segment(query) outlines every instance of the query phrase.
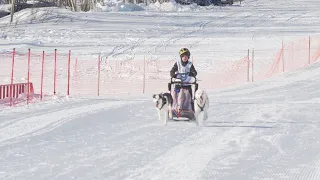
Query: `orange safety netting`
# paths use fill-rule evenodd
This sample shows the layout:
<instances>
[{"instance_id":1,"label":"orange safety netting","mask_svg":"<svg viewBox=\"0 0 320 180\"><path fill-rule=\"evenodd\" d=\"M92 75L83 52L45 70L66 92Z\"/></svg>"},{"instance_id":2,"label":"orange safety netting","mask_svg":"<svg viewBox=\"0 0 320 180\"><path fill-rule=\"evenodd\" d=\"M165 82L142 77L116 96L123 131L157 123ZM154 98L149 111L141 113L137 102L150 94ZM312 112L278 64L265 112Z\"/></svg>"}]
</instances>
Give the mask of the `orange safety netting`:
<instances>
[{"instance_id":1,"label":"orange safety netting","mask_svg":"<svg viewBox=\"0 0 320 180\"><path fill-rule=\"evenodd\" d=\"M6 52L0 52L0 59L1 66L0 70L1 84L20 83L33 83L34 93L44 96L49 95L63 95L94 96L117 95L124 94L129 95L148 94L167 91L170 78L170 71L175 62L174 60L155 60L146 58L123 60L111 60L103 58L98 55L82 56L78 55L74 55L69 51L51 50L53 51L31 51L22 52L18 51ZM301 39L297 41L285 43L277 50L265 50L253 49L250 51L243 51L243 58L236 60L224 60L223 58L210 62L202 62L195 58L190 59L195 62L194 65L198 72L198 81L201 88L211 90L219 88L245 84L248 82L261 80L286 72L297 70L319 60L320 56L320 38L316 36Z\"/></svg>"}]
</instances>

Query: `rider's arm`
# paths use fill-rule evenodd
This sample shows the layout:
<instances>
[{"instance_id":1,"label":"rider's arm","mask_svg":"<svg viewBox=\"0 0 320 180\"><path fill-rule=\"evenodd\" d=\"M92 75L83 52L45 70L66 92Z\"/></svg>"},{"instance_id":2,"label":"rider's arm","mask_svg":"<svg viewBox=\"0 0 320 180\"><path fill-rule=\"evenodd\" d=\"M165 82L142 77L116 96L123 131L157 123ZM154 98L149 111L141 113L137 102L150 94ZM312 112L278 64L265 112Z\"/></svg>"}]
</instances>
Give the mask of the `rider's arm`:
<instances>
[{"instance_id":1,"label":"rider's arm","mask_svg":"<svg viewBox=\"0 0 320 180\"><path fill-rule=\"evenodd\" d=\"M197 71L195 69L194 65L192 64L190 68L190 71L189 76L191 76L196 77L197 75Z\"/></svg>"},{"instance_id":2,"label":"rider's arm","mask_svg":"<svg viewBox=\"0 0 320 180\"><path fill-rule=\"evenodd\" d=\"M176 74L175 74L178 70L178 68L177 63L175 63L170 72L170 76L173 78L177 77L176 76Z\"/></svg>"}]
</instances>

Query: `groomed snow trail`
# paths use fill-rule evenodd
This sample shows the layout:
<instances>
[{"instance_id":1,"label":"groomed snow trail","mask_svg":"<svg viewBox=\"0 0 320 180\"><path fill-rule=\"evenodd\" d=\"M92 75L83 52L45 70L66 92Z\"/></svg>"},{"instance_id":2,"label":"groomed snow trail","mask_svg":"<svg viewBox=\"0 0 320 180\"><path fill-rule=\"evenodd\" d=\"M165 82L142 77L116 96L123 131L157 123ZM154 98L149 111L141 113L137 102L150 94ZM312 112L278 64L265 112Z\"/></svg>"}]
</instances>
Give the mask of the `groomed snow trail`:
<instances>
[{"instance_id":1,"label":"groomed snow trail","mask_svg":"<svg viewBox=\"0 0 320 180\"><path fill-rule=\"evenodd\" d=\"M15 141L1 141L0 153L0 177L4 179L150 179L288 179L309 179L314 180L319 178L320 146L319 133L320 124L319 119L320 113L318 90L320 83L319 62L298 72L281 76L262 82L215 92L208 92L211 103L209 118L202 127L196 127L193 122L169 122L167 126L157 119L157 115L150 97L146 97L139 99L99 102L77 107L55 112L58 122L64 117L71 118L55 126L42 127L47 120L37 121L42 123L34 124L35 133L28 133L27 138L15 138ZM11 125L28 122L36 122L42 115L21 119ZM305 94L301 96L301 89L308 89ZM56 118L50 117L48 122Z\"/></svg>"},{"instance_id":2,"label":"groomed snow trail","mask_svg":"<svg viewBox=\"0 0 320 180\"><path fill-rule=\"evenodd\" d=\"M165 126L159 121L150 95L137 98L123 99L112 99L96 98L80 99L74 98L58 99L25 107L0 109L0 179L12 180L23 179L41 180L46 179L111 179L174 179L189 180L193 179L246 180L250 179L313 180L320 180L320 128L320 64L316 63L297 72L283 74L268 80L217 91L208 92L210 101L209 118L202 127L196 127L193 122L170 122ZM319 32L319 0L303 0L281 1L256 0L244 1L245 5L211 9L198 12L110 12L72 13L59 9L44 9L39 11L40 20L29 14L31 12L21 11L20 18L14 26L8 26L8 18L0 19L1 46L6 53L16 47L19 52L26 51L30 46L32 50L51 52L55 48L72 49L73 57L87 56L96 58L99 53L109 60L142 60L145 55L149 59L169 60L176 59L178 50L182 47L191 47L200 75L201 68L225 59L238 59L246 55L247 48L255 48L257 53L268 49L278 51L283 40L296 41L293 37L304 38ZM17 79L25 80L26 73L16 71ZM3 73L3 83L10 82L7 73Z\"/></svg>"}]
</instances>

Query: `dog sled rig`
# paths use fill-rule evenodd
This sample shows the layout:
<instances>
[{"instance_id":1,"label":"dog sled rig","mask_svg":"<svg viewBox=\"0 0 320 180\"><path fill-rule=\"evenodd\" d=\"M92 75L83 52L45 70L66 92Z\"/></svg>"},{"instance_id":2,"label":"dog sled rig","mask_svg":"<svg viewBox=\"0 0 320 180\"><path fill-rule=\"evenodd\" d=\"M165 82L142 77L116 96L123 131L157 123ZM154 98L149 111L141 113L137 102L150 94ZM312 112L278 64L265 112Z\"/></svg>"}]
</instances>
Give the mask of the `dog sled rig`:
<instances>
[{"instance_id":1,"label":"dog sled rig","mask_svg":"<svg viewBox=\"0 0 320 180\"><path fill-rule=\"evenodd\" d=\"M195 93L198 89L198 86L197 79L193 77L192 78L191 82L183 82L181 78L171 78L170 82L168 84L168 90L172 96L173 97L173 101L172 110L173 120L179 121L180 120L187 120L185 121L191 120L195 120L194 109L194 101ZM189 92L189 89L192 93L192 98Z\"/></svg>"}]
</instances>

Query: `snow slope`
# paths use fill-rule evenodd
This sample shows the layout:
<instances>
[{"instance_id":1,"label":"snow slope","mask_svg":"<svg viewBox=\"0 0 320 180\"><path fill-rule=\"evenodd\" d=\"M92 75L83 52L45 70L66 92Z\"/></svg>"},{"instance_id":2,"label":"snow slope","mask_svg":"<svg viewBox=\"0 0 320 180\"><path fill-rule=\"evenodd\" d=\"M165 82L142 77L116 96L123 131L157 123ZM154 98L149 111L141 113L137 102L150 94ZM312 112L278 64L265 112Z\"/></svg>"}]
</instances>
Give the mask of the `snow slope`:
<instances>
[{"instance_id":1,"label":"snow slope","mask_svg":"<svg viewBox=\"0 0 320 180\"><path fill-rule=\"evenodd\" d=\"M70 48L74 54L89 55L99 54L110 59L123 60L133 58L141 61L144 55L150 58L163 60L176 58L178 50L182 47L189 47L197 61L227 60L234 58L241 58L245 55L248 48L265 49L273 49L277 51L281 46L282 40L294 40L301 37L305 37L319 33L319 14L318 10L319 2L315 0L300 0L275 2L275 1L259 0L244 2L242 6L213 7L197 12L187 12L171 11L167 12L157 11L117 12L102 12L74 13L64 10L53 8L25 10L18 12L15 16L15 23L9 26L10 17L2 18L0 22L0 33L2 37L0 44L1 49L11 51L13 47L20 51L26 51L29 47L35 51L44 51L52 52L55 47L66 53Z\"/></svg>"},{"instance_id":2,"label":"snow slope","mask_svg":"<svg viewBox=\"0 0 320 180\"><path fill-rule=\"evenodd\" d=\"M113 100L103 99L89 100L74 100L70 99L57 107L34 112L31 107L29 117L22 112L8 113L5 119L1 121L0 174L1 179L151 179L318 179L320 156L319 125L320 109L319 105L320 63L311 66L297 72L288 74L263 82L217 92L211 92L209 96L211 103L208 120L204 122L203 127L197 127L191 122L171 122L165 127L162 122L157 121L157 115L150 98L146 97L129 100Z\"/></svg>"},{"instance_id":3,"label":"snow slope","mask_svg":"<svg viewBox=\"0 0 320 180\"><path fill-rule=\"evenodd\" d=\"M90 12L74 13L65 9L45 8L26 10L18 12L14 18L16 22L9 26L9 17L2 18L0 22L0 60L4 67L11 67L11 58L9 54L15 47L19 55L20 61L16 61L16 70L22 73L15 73L15 82L26 81L27 77L26 67L27 51L30 47L32 54L37 54L31 59L32 71L31 80L34 84L36 92L39 94L41 69L41 51L46 51L44 88L45 94L53 94L53 58L54 49L58 48L58 92L65 94L66 90L67 53L71 49L71 66L76 67L75 59L95 61L91 65L83 61L78 88L74 86L71 89L77 92L82 91L87 95L96 94L96 81L97 67L96 62L100 53L101 55L103 73L113 77L104 79L111 85L103 87L101 93L108 94L134 86L131 79L126 82L128 76L139 80L138 85L142 86L142 65L137 71L124 67L125 70L133 71L134 75L125 74L120 81L127 83L128 87L118 86L118 80L112 76L125 73L116 71L118 62L143 63L144 57L149 61L170 61L164 69L169 70L174 61L178 59L178 51L183 47L189 48L198 70L200 79L205 83L206 88L213 88L216 83L222 77L206 74L217 71L228 71L227 64L242 59L247 55L248 49L255 49L255 70L263 69L264 72L273 63L275 56L281 48L283 42L287 45L312 35L312 54L317 47L313 44L320 44L320 36L315 36L319 33L320 15L318 9L319 1L293 1L269 2L265 0L247 1L240 5L221 7L198 8L197 11L165 11L150 10L131 12ZM2 84L10 83L11 68L2 68L0 75L5 77L0 80ZM147 89L148 93L161 90L160 86L155 85L155 80L151 78L152 83L147 83ZM72 80L77 79L75 74L76 70L71 70ZM142 92L141 87L130 88L137 92ZM298 51L309 46L306 44L294 50ZM112 65L116 72L111 72L108 62ZM90 82L90 86L85 86L83 82ZM166 84L168 80L162 80L162 85ZM152 76L159 76L156 71ZM245 77L246 71L240 76ZM168 72L162 75L168 77ZM88 75L83 75L83 70ZM107 77L103 74L101 78ZM210 78L215 80L210 82ZM110 86L115 88L110 90Z\"/></svg>"},{"instance_id":4,"label":"snow slope","mask_svg":"<svg viewBox=\"0 0 320 180\"><path fill-rule=\"evenodd\" d=\"M59 98L14 108L4 107L0 108L0 179L168 179L288 179L292 180L305 179L315 180L320 178L320 171L319 108L320 64L316 62L310 66L262 81L220 90L207 90L210 100L209 119L199 128L192 122L170 122L166 127L159 121L150 96L144 95L136 97L99 98L95 97L81 98L77 97ZM106 56L116 59L132 55L136 57L148 54L164 59L174 55L182 45L190 46L200 63L213 62L221 57L240 57L236 50L251 47L270 49L278 48L282 40L308 36L319 31L319 13L317 9L319 2L314 0L274 1L258 0L247 2L242 6L220 8L195 14L191 12L128 12L124 13L104 12L74 14L67 12L59 14L55 9L49 12L71 21L57 21L51 18L45 19L41 22L30 23L30 19L24 17L16 27L5 26L8 19L1 19L1 32L4 36L0 43L1 51L9 51L13 46L23 52L28 46L39 50L57 47L72 48L76 53L90 56L101 52ZM212 47L222 52L211 51Z\"/></svg>"}]
</instances>

